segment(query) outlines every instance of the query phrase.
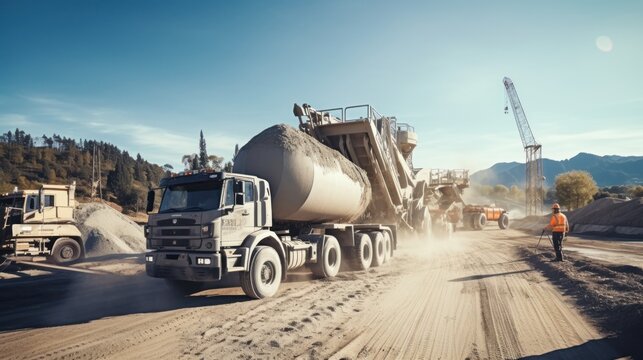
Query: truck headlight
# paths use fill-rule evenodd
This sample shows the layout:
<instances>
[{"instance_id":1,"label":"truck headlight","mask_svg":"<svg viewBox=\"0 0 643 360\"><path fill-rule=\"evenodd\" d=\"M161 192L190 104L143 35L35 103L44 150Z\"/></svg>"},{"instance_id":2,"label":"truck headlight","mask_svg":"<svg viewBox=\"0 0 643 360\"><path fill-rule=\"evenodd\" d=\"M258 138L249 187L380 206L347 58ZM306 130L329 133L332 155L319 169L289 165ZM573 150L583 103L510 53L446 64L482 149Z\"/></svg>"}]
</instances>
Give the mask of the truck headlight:
<instances>
[{"instance_id":1,"label":"truck headlight","mask_svg":"<svg viewBox=\"0 0 643 360\"><path fill-rule=\"evenodd\" d=\"M211 259L209 258L207 258L197 257L197 265L210 265L211 263Z\"/></svg>"},{"instance_id":2,"label":"truck headlight","mask_svg":"<svg viewBox=\"0 0 643 360\"><path fill-rule=\"evenodd\" d=\"M151 234L151 227L148 225L144 225L144 233L145 237L149 237Z\"/></svg>"},{"instance_id":3,"label":"truck headlight","mask_svg":"<svg viewBox=\"0 0 643 360\"><path fill-rule=\"evenodd\" d=\"M148 262L152 262L154 261L154 257L150 255L148 255L145 258L147 263Z\"/></svg>"},{"instance_id":4,"label":"truck headlight","mask_svg":"<svg viewBox=\"0 0 643 360\"><path fill-rule=\"evenodd\" d=\"M202 225L201 229L201 233L203 237L213 237L214 233L214 224L210 223L211 224L203 225Z\"/></svg>"}]
</instances>

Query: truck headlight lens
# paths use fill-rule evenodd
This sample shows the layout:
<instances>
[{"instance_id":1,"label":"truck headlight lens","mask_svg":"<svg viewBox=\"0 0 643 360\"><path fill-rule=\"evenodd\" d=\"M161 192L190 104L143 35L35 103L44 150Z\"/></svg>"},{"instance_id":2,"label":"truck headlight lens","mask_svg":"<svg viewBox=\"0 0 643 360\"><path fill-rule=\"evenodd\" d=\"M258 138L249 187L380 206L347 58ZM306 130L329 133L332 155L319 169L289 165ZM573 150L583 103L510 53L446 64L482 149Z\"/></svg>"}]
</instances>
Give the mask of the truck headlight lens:
<instances>
[{"instance_id":1,"label":"truck headlight lens","mask_svg":"<svg viewBox=\"0 0 643 360\"><path fill-rule=\"evenodd\" d=\"M211 259L209 258L207 258L197 257L197 265L210 265L211 263Z\"/></svg>"},{"instance_id":2,"label":"truck headlight lens","mask_svg":"<svg viewBox=\"0 0 643 360\"><path fill-rule=\"evenodd\" d=\"M207 237L213 237L214 233L214 224L210 223L211 224L203 225L201 228L201 232L202 236Z\"/></svg>"},{"instance_id":3,"label":"truck headlight lens","mask_svg":"<svg viewBox=\"0 0 643 360\"><path fill-rule=\"evenodd\" d=\"M152 262L154 261L154 257L149 255L148 255L144 258L146 258L146 262Z\"/></svg>"}]
</instances>

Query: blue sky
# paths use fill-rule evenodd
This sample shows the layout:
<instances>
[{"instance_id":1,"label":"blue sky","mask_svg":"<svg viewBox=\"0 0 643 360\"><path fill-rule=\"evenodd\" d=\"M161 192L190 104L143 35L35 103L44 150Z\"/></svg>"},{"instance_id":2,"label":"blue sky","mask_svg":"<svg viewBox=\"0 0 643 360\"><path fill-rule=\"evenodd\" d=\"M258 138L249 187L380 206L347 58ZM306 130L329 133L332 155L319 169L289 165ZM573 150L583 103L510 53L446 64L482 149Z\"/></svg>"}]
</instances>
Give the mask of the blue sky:
<instances>
[{"instance_id":1,"label":"blue sky","mask_svg":"<svg viewBox=\"0 0 643 360\"><path fill-rule=\"evenodd\" d=\"M496 162L525 160L513 116L504 114L505 95L502 79L505 75L513 79L535 136L543 146L543 157L561 160L582 152L643 156L643 1L298 1L56 1L0 0L0 131L19 127L35 135L58 133L67 137L102 139L159 164L170 163L178 167L182 154L197 152L199 129L204 131L210 153L230 158L236 143L242 145L256 133L276 123L298 124L292 113L292 104L306 102L319 109L368 103L381 112L414 125L420 141L414 157L416 167L484 169Z\"/></svg>"}]
</instances>

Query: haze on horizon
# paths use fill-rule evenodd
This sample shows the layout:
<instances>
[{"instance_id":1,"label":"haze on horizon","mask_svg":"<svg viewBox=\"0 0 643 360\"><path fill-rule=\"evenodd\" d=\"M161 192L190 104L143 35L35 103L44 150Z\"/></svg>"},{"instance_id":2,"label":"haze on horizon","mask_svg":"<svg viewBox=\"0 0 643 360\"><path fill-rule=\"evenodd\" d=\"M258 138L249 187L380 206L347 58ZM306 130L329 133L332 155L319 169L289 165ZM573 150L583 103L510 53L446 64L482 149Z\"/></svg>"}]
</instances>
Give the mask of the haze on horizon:
<instances>
[{"instance_id":1,"label":"haze on horizon","mask_svg":"<svg viewBox=\"0 0 643 360\"><path fill-rule=\"evenodd\" d=\"M230 159L235 144L242 145L261 130L277 123L298 124L292 113L292 103L308 103L319 109L366 103L415 127L420 141L413 158L416 167L484 169L497 162L524 161L524 153L512 114L504 115L505 96L501 78L508 75L514 82L537 141L543 145L543 157L561 161L583 151L600 155L643 155L643 69L643 3L639 1L601 2L597 1L539 2L494 1L486 3L417 1L391 3L383 1L265 2L192 2L139 0L127 2L64 0L55 2L2 0L0 8L0 132L21 128L35 136L54 133L77 139L95 139L109 142L158 164L171 163L178 169L182 155L197 152L199 131L204 130L209 152Z\"/></svg>"}]
</instances>

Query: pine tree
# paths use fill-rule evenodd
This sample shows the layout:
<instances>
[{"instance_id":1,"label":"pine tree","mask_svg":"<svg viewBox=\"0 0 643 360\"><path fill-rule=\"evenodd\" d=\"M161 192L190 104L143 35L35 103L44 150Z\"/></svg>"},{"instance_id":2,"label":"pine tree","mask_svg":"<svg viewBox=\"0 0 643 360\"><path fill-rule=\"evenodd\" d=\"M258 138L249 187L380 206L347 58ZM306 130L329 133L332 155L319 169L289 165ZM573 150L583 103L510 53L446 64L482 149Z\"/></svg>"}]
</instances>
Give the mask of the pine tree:
<instances>
[{"instance_id":1,"label":"pine tree","mask_svg":"<svg viewBox=\"0 0 643 360\"><path fill-rule=\"evenodd\" d=\"M204 168L208 168L209 160L207 153L206 144L206 142L204 138L203 132L201 129L200 134L199 151L198 164L199 168L203 169Z\"/></svg>"},{"instance_id":2,"label":"pine tree","mask_svg":"<svg viewBox=\"0 0 643 360\"><path fill-rule=\"evenodd\" d=\"M133 177L129 169L125 166L124 161L120 158L118 158L116 164L115 169L109 173L107 180L107 185L118 198L121 199L127 196L131 191L131 185L133 181Z\"/></svg>"},{"instance_id":3,"label":"pine tree","mask_svg":"<svg viewBox=\"0 0 643 360\"><path fill-rule=\"evenodd\" d=\"M198 157L194 157L192 161L191 168L191 170L198 170L199 168L199 162Z\"/></svg>"}]
</instances>

